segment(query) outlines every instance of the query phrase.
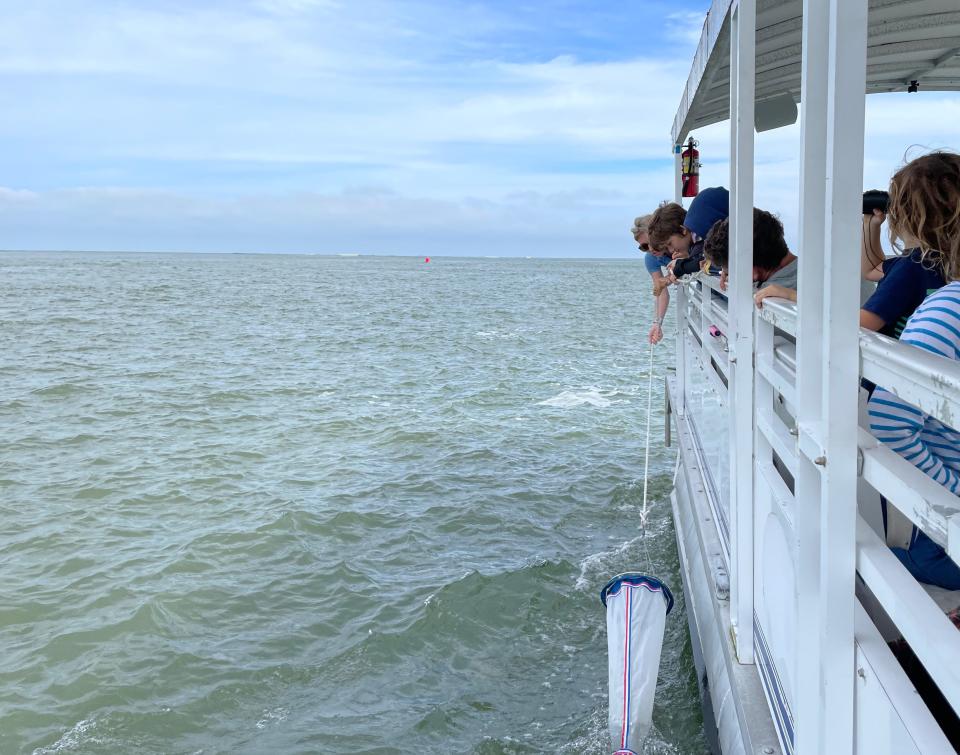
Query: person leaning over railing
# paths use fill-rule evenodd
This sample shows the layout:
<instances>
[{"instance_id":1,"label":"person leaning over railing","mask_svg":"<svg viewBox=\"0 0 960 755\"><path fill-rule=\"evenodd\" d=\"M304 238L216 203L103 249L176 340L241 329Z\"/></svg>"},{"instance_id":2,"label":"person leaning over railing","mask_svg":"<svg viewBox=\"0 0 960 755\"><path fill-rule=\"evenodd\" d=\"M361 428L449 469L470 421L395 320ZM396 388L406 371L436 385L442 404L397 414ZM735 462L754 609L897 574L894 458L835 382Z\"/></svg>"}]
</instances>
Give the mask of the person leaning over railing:
<instances>
[{"instance_id":1,"label":"person leaning over railing","mask_svg":"<svg viewBox=\"0 0 960 755\"><path fill-rule=\"evenodd\" d=\"M960 154L937 152L912 161L898 171L891 180L888 216L892 240L919 248L922 263L942 269L949 284L929 295L909 318L900 336L901 341L951 360L960 360ZM960 433L881 387L877 387L868 403L872 433L882 442L953 493L960 496ZM891 549L918 581L953 590L960 589L960 570L943 549L915 527L908 547Z\"/></svg>"},{"instance_id":2,"label":"person leaning over railing","mask_svg":"<svg viewBox=\"0 0 960 755\"><path fill-rule=\"evenodd\" d=\"M927 296L944 285L945 281L940 263L924 258L915 240L906 236L900 240L909 251L884 259L880 244L880 230L886 215L877 205L885 207L887 193L873 190L864 194L864 225L861 247L861 272L864 279L877 282L877 288L860 310L860 327L895 338L899 337L908 319ZM764 287L754 295L757 306L761 308L763 299L770 297L782 298L795 302L797 298L795 287L774 284Z\"/></svg>"},{"instance_id":3,"label":"person leaning over railing","mask_svg":"<svg viewBox=\"0 0 960 755\"><path fill-rule=\"evenodd\" d=\"M653 284L655 301L654 306L654 319L648 337L649 343L656 344L663 338L662 325L669 305L670 295L666 285L662 285L665 280L662 269L670 259L666 251L656 250L650 245L648 230L652 214L648 214L635 219L631 232L640 249L644 254L644 261L646 270L651 276Z\"/></svg>"},{"instance_id":4,"label":"person leaning over railing","mask_svg":"<svg viewBox=\"0 0 960 755\"><path fill-rule=\"evenodd\" d=\"M725 187L711 187L703 190L692 201L688 211L676 203L664 203L654 212L649 225L649 238L652 246L668 250L673 260L668 267L668 281L672 283L682 276L698 272L702 263L704 238L716 222L727 217L729 209L729 194Z\"/></svg>"},{"instance_id":5,"label":"person leaning over railing","mask_svg":"<svg viewBox=\"0 0 960 755\"><path fill-rule=\"evenodd\" d=\"M783 226L780 220L767 211L753 208L753 280L762 292L772 288L773 295L796 300L798 265L796 256L790 252L785 239ZM721 269L721 287L726 288L726 279L729 268L729 219L724 219L715 223L706 235L704 246L704 257L710 265Z\"/></svg>"},{"instance_id":6,"label":"person leaning over railing","mask_svg":"<svg viewBox=\"0 0 960 755\"><path fill-rule=\"evenodd\" d=\"M860 326L893 338L899 338L909 318L926 297L947 283L939 260L925 259L917 241L906 234L899 240L907 251L889 258L884 258L880 244L880 230L886 216L884 210L873 205L880 204L885 207L889 199L885 192L869 191L864 194L864 225L861 248L861 271L863 279L877 282L877 288L860 310Z\"/></svg>"}]
</instances>

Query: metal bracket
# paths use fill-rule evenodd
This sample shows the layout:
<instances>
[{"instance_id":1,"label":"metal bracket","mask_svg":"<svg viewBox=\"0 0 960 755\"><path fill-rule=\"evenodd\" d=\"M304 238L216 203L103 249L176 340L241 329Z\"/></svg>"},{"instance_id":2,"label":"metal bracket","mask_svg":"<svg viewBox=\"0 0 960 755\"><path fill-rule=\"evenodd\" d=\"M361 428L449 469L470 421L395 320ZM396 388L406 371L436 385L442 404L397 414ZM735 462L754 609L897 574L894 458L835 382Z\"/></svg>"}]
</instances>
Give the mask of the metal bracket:
<instances>
[{"instance_id":1,"label":"metal bracket","mask_svg":"<svg viewBox=\"0 0 960 755\"><path fill-rule=\"evenodd\" d=\"M671 434L671 428L672 406L669 396L669 392L665 391L665 412L664 433L665 447L670 448L672 439ZM664 381L666 387L666 378Z\"/></svg>"},{"instance_id":2,"label":"metal bracket","mask_svg":"<svg viewBox=\"0 0 960 755\"><path fill-rule=\"evenodd\" d=\"M826 455L821 440L823 436L823 422L813 422L811 423L798 423L798 448L801 454L810 461L819 466L826 466Z\"/></svg>"}]
</instances>

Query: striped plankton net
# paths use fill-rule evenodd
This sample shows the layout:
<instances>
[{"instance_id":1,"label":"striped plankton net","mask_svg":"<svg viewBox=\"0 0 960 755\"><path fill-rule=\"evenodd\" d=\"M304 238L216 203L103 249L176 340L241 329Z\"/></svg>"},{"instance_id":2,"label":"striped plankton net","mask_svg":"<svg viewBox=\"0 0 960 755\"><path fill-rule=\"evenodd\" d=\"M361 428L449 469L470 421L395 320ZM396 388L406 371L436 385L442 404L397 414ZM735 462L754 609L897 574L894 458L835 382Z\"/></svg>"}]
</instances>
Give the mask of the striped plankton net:
<instances>
[{"instance_id":1,"label":"striped plankton net","mask_svg":"<svg viewBox=\"0 0 960 755\"><path fill-rule=\"evenodd\" d=\"M608 640L609 704L609 726L612 746L617 749L616 755L637 754L652 724L652 712L667 614L673 607L673 597L668 587L657 578L627 572L611 579L601 592L601 600L606 607Z\"/></svg>"}]
</instances>

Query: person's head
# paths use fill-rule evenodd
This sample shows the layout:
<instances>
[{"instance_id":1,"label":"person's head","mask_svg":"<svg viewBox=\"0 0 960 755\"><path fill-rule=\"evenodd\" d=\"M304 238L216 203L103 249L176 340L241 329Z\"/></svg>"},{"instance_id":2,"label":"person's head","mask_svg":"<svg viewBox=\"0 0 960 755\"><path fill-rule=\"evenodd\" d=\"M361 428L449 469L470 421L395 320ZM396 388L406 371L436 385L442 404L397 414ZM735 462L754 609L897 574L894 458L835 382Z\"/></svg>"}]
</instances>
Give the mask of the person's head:
<instances>
[{"instance_id":1,"label":"person's head","mask_svg":"<svg viewBox=\"0 0 960 755\"><path fill-rule=\"evenodd\" d=\"M790 253L785 240L783 225L777 217L766 211L754 207L753 214L753 282L764 282L783 265L783 261ZM712 266L729 269L729 219L725 218L716 222L707 234L704 244L704 256Z\"/></svg>"},{"instance_id":2,"label":"person's head","mask_svg":"<svg viewBox=\"0 0 960 755\"><path fill-rule=\"evenodd\" d=\"M680 204L670 202L661 204L653 214L648 226L649 242L652 247L666 252L675 259L687 256L692 240L689 230L683 225L687 212Z\"/></svg>"},{"instance_id":3,"label":"person's head","mask_svg":"<svg viewBox=\"0 0 960 755\"><path fill-rule=\"evenodd\" d=\"M778 218L769 212L754 208L753 213L753 279L756 283L765 281L784 264L784 259L791 253L786 243L783 224Z\"/></svg>"},{"instance_id":4,"label":"person's head","mask_svg":"<svg viewBox=\"0 0 960 755\"><path fill-rule=\"evenodd\" d=\"M711 266L727 270L729 259L729 224L728 219L723 219L716 222L707 234L704 243L704 259Z\"/></svg>"},{"instance_id":5,"label":"person's head","mask_svg":"<svg viewBox=\"0 0 960 755\"><path fill-rule=\"evenodd\" d=\"M729 211L729 193L725 187L711 187L702 190L692 201L683 221L683 226L698 238L704 239L715 223L728 217Z\"/></svg>"},{"instance_id":6,"label":"person's head","mask_svg":"<svg viewBox=\"0 0 960 755\"><path fill-rule=\"evenodd\" d=\"M920 248L923 257L941 268L947 280L960 280L960 155L950 152L938 151L913 160L896 172L891 180L889 191L890 197L887 215L892 243Z\"/></svg>"},{"instance_id":7,"label":"person's head","mask_svg":"<svg viewBox=\"0 0 960 755\"><path fill-rule=\"evenodd\" d=\"M653 214L648 214L635 218L631 232L640 249L645 252L651 252L652 249L649 243L649 236L648 232L650 220Z\"/></svg>"}]
</instances>

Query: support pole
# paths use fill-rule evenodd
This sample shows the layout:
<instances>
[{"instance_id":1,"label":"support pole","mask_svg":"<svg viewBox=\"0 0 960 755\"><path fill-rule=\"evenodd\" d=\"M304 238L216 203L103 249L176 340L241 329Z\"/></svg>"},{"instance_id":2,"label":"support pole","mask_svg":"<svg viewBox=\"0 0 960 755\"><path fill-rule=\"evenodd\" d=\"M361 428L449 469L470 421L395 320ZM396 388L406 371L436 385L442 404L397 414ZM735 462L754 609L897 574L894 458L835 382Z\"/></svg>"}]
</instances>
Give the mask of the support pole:
<instances>
[{"instance_id":1,"label":"support pole","mask_svg":"<svg viewBox=\"0 0 960 755\"><path fill-rule=\"evenodd\" d=\"M854 743L854 615L856 552L859 365L859 261L857 253L861 232L861 196L863 189L864 138L868 0L830 0L829 80L828 89L825 261L824 269L823 410L825 463L822 467L821 549L820 554L821 636L831 638L821 649L824 752L853 752Z\"/></svg>"},{"instance_id":2,"label":"support pole","mask_svg":"<svg viewBox=\"0 0 960 755\"><path fill-rule=\"evenodd\" d=\"M675 347L677 384L680 395L674 399L674 409L679 417L683 417L685 413L686 389L686 364L687 322L686 315L688 307L685 286L674 286L674 298L677 316L677 334ZM682 206L682 170L681 145L674 145L675 169L675 201Z\"/></svg>"},{"instance_id":3,"label":"support pole","mask_svg":"<svg viewBox=\"0 0 960 755\"><path fill-rule=\"evenodd\" d=\"M854 618L857 442L859 375L858 317L860 208L863 168L867 25L867 0L830 0L829 5L814 0L804 2L803 156L801 233L804 240L801 253L798 388L799 442L798 499L808 510L799 518L800 560L798 575L798 754L854 751Z\"/></svg>"},{"instance_id":4,"label":"support pole","mask_svg":"<svg viewBox=\"0 0 960 755\"><path fill-rule=\"evenodd\" d=\"M729 378L730 415L731 516L733 523L731 550L731 612L738 660L742 663L754 663L754 480L754 308L752 296L753 282L753 199L756 0L740 0L731 15L731 169L730 184L731 256L729 275L730 291L728 310L730 355Z\"/></svg>"},{"instance_id":5,"label":"support pole","mask_svg":"<svg viewBox=\"0 0 960 755\"><path fill-rule=\"evenodd\" d=\"M829 38L828 7L822 0L803 0L801 99L801 146L799 228L797 355L797 433L805 438L816 434L821 415L822 376L820 367L823 312L824 233L826 206L826 132L828 63L821 51L827 49ZM820 635L819 565L821 495L819 470L810 457L800 453L795 484L796 501L802 502L803 516L797 516L798 556L796 583L798 627L795 657L796 749L797 753L816 753L821 740L820 665L814 660L820 658L822 639Z\"/></svg>"}]
</instances>

